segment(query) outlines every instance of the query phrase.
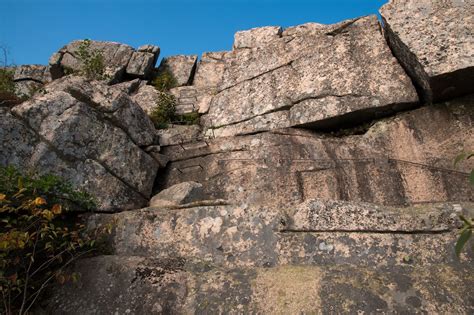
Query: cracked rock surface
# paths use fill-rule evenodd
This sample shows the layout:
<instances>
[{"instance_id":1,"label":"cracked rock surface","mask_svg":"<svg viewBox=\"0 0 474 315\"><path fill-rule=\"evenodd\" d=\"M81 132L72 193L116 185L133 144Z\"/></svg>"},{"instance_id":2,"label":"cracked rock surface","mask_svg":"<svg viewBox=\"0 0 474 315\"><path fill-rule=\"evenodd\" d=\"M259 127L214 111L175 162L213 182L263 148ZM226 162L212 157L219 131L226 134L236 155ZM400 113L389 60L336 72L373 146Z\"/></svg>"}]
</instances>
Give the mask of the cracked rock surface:
<instances>
[{"instance_id":1,"label":"cracked rock surface","mask_svg":"<svg viewBox=\"0 0 474 315\"><path fill-rule=\"evenodd\" d=\"M79 67L75 52L80 42L73 42L51 57L52 81L26 102L3 102L0 107L0 162L58 174L99 197L99 212L83 214L88 230L110 231L101 241L106 251L76 262L71 271L82 274L77 282L55 287L41 306L47 314L453 314L474 314L474 251L468 244L459 257L454 253L461 223L459 216L474 217L474 187L468 182L474 159L452 165L458 153L474 151L474 92L469 84L472 80L472 1L392 0L381 9L385 24L378 22L376 15L357 18L330 25L308 23L283 29L277 26L262 27L236 33L232 51L204 53L199 61L196 56L172 56L164 59L160 69L152 69L160 52L157 46L145 45L136 50L118 43L90 42L93 48L103 48L112 85L69 76L56 80L60 67ZM156 131L147 114L156 107L158 92L151 84L151 74L159 74L165 66L176 77L178 86L166 91L176 97L176 122ZM17 73L35 83L47 67L23 66Z\"/></svg>"},{"instance_id":2,"label":"cracked rock surface","mask_svg":"<svg viewBox=\"0 0 474 315\"><path fill-rule=\"evenodd\" d=\"M397 108L402 109L417 103L418 97L409 78L393 56L383 37L376 16L370 16L333 25L313 27L306 31L290 31L274 38L250 49L235 49L223 58L224 69L221 81L211 102L208 113L203 117L204 125L210 128L217 128L213 133L217 136L227 136L294 126L307 126L315 128L329 128L342 123L383 115Z\"/></svg>"},{"instance_id":3,"label":"cracked rock surface","mask_svg":"<svg viewBox=\"0 0 474 315\"><path fill-rule=\"evenodd\" d=\"M439 101L474 92L473 82L474 78L474 42L473 38L474 28L474 3L470 1L460 1L456 0L446 1L416 0L392 0L381 8L380 12L384 21L386 35L394 53L408 72L422 89L424 98L428 101Z\"/></svg>"},{"instance_id":4,"label":"cracked rock surface","mask_svg":"<svg viewBox=\"0 0 474 315\"><path fill-rule=\"evenodd\" d=\"M140 147L152 144L155 138L155 130L147 115L122 92L98 82L90 82L78 77L65 77L47 86L45 94L38 94L33 98L9 110L3 108L2 113L0 140L7 149L0 152L2 163L16 164L21 167L57 174L72 182L75 186L82 187L96 196L101 211L115 211L136 208L147 204L151 191L158 166L157 162Z\"/></svg>"}]
</instances>

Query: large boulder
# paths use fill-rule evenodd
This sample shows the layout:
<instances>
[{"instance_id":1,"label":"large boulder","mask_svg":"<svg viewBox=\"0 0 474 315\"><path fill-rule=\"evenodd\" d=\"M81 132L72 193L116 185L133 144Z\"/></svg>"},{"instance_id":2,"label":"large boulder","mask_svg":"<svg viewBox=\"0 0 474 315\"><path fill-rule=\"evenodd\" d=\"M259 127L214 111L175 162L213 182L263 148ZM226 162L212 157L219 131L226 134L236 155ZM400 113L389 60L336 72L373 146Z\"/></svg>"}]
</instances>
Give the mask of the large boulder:
<instances>
[{"instance_id":1,"label":"large boulder","mask_svg":"<svg viewBox=\"0 0 474 315\"><path fill-rule=\"evenodd\" d=\"M37 65L23 65L14 68L14 77L13 77L15 84L16 94L21 97L30 97L45 84L51 82L52 80L49 66Z\"/></svg>"},{"instance_id":2,"label":"large boulder","mask_svg":"<svg viewBox=\"0 0 474 315\"><path fill-rule=\"evenodd\" d=\"M79 56L80 52L84 49L90 53L100 52L104 57L105 73L110 83L116 83L121 81L123 77L127 74L132 77L138 77L142 78L147 77L151 74L159 54L159 47L150 45L142 46L140 51L136 51L130 46L114 42L76 40L68 44L52 55L49 61L51 68L51 72L54 79L58 78L64 75L64 71L80 71L82 67L82 62Z\"/></svg>"},{"instance_id":3,"label":"large boulder","mask_svg":"<svg viewBox=\"0 0 474 315\"><path fill-rule=\"evenodd\" d=\"M254 48L280 37L282 33L283 29L278 26L266 26L238 32L234 35L234 42L233 47L234 49L249 48Z\"/></svg>"},{"instance_id":4,"label":"large boulder","mask_svg":"<svg viewBox=\"0 0 474 315\"><path fill-rule=\"evenodd\" d=\"M382 34L376 16L369 16L332 25L311 24L305 28L293 29L249 49L237 49L223 56L223 64L216 60L215 65L222 64L224 68L221 80L210 104L208 114L202 117L205 126L214 130L214 135L219 136L253 133L261 131L293 126L301 126L321 129L336 128L344 124L353 124L364 121L412 106L418 102L418 96L410 80L391 52ZM198 67L198 75L202 65Z\"/></svg>"},{"instance_id":5,"label":"large boulder","mask_svg":"<svg viewBox=\"0 0 474 315\"><path fill-rule=\"evenodd\" d=\"M176 86L183 86L192 84L194 73L196 67L197 57L196 55L177 55L164 58L161 63L158 71L169 71L176 81Z\"/></svg>"},{"instance_id":6,"label":"large boulder","mask_svg":"<svg viewBox=\"0 0 474 315\"><path fill-rule=\"evenodd\" d=\"M380 12L384 22L385 32L389 43L394 53L410 75L423 90L424 98L428 101L436 101L445 100L457 96L474 92L474 54L474 42L472 38L474 31L474 2L468 1L396 0L392 0L381 8Z\"/></svg>"},{"instance_id":7,"label":"large boulder","mask_svg":"<svg viewBox=\"0 0 474 315\"><path fill-rule=\"evenodd\" d=\"M176 206L193 202L200 201L207 199L204 193L202 188L202 184L194 182L184 182L165 189L151 198L150 203L150 207L161 207Z\"/></svg>"},{"instance_id":8,"label":"large boulder","mask_svg":"<svg viewBox=\"0 0 474 315\"><path fill-rule=\"evenodd\" d=\"M83 188L97 198L99 211L115 211L136 208L147 204L159 164L141 148L153 144L156 138L155 130L147 115L124 93L119 90L99 82L90 82L80 77L65 77L46 86L44 93L38 94L28 101L2 112L0 140L5 148L0 151L0 163L16 165L23 169L33 169L41 172L54 173L70 181L73 185Z\"/></svg>"}]
</instances>

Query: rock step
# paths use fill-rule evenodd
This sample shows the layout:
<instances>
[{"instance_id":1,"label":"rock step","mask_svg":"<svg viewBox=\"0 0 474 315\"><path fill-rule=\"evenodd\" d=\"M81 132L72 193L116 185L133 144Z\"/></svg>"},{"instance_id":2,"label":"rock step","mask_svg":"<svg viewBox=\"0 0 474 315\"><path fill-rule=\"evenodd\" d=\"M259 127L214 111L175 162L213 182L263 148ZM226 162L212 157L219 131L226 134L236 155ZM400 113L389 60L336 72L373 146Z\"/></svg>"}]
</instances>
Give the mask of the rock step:
<instances>
[{"instance_id":1,"label":"rock step","mask_svg":"<svg viewBox=\"0 0 474 315\"><path fill-rule=\"evenodd\" d=\"M92 229L103 224L112 223L114 230L109 240L117 255L142 256L153 258L179 257L189 260L201 260L224 267L263 266L270 267L289 264L310 265L325 265L345 263L360 266L395 266L435 264L449 264L455 266L468 264L474 260L473 252L468 252L460 262L453 252L457 237L459 221L456 217L461 213L473 216L474 203L454 204L431 204L422 206L401 208L376 206L372 204L335 201L312 200L283 210L269 207L256 207L225 205L172 209L151 207L140 210L109 215L97 214L90 217L88 226Z\"/></svg>"},{"instance_id":2,"label":"rock step","mask_svg":"<svg viewBox=\"0 0 474 315\"><path fill-rule=\"evenodd\" d=\"M206 263L191 263L183 259L156 259L128 256L99 256L79 261L76 265L76 271L82 275L77 283L69 283L56 289L53 299L49 301L47 312L53 314L95 314L99 311L104 314L238 314L246 313L257 314L267 313L296 314L316 313L320 314L363 313L369 314L416 313L473 314L474 310L472 299L474 294L472 269L445 265L381 267L370 266L366 267L346 265L308 266L289 265L270 268L219 268Z\"/></svg>"}]
</instances>

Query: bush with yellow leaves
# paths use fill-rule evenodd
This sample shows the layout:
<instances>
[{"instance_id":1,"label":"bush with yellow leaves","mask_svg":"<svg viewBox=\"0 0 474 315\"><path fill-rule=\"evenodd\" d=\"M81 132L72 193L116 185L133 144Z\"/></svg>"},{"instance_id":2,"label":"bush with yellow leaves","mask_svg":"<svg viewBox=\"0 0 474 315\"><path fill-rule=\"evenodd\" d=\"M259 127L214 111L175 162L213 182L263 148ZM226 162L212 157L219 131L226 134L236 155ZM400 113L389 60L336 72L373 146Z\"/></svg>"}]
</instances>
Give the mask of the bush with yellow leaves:
<instances>
[{"instance_id":1,"label":"bush with yellow leaves","mask_svg":"<svg viewBox=\"0 0 474 315\"><path fill-rule=\"evenodd\" d=\"M0 306L0 314L25 314L31 311L36 302L40 301L42 294L47 287L56 282L63 283L69 280L76 281L78 274L68 274L65 268L78 258L92 252L95 248L95 240L97 235L93 233L85 233L85 226L80 222L77 209L92 210L95 204L93 198L84 192L74 189L70 184L66 183L56 176L48 175L23 174L13 167L0 167L0 300L3 300Z\"/></svg>"}]
</instances>

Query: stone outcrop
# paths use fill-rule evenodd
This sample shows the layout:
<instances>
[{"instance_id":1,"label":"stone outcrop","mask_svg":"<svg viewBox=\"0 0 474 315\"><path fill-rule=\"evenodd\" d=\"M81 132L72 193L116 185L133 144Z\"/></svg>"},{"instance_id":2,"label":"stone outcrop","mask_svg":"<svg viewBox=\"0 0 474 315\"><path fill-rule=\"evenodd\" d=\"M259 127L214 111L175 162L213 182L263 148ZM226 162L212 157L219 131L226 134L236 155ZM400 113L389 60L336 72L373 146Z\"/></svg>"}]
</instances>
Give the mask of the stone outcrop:
<instances>
[{"instance_id":1,"label":"stone outcrop","mask_svg":"<svg viewBox=\"0 0 474 315\"><path fill-rule=\"evenodd\" d=\"M269 26L265 27L256 28L244 31L240 31L235 34L233 47L234 49L249 48L254 48L272 41L280 37L283 30L280 26Z\"/></svg>"},{"instance_id":2,"label":"stone outcrop","mask_svg":"<svg viewBox=\"0 0 474 315\"><path fill-rule=\"evenodd\" d=\"M338 137L303 130L287 129L240 137L217 138L213 140L185 142L170 146L163 142L162 153L169 156L171 162L162 185L166 187L184 181L196 181L204 184L206 192L215 197L253 204L277 204L284 206L292 202L301 202L308 198L321 198L327 200L343 200L373 202L378 204L399 205L415 203L464 200L473 201L474 196L468 180L471 162L458 169L453 169L453 161L458 153L473 147L474 99L470 96L453 102L425 107L376 123L361 135L352 134L354 130L341 130Z\"/></svg>"},{"instance_id":3,"label":"stone outcrop","mask_svg":"<svg viewBox=\"0 0 474 315\"><path fill-rule=\"evenodd\" d=\"M272 207L232 206L195 207L169 211L152 208L106 216L97 214L89 221L92 226L114 222L115 229L111 240L115 249L115 255L98 257L82 261L76 269L87 275L79 280L79 287L91 289L98 294L91 295L89 289L78 292L74 284L61 288L51 306L56 312L81 313L96 309L137 313L192 313L198 311L206 313L266 313L270 311L294 313L314 310L340 313L371 312L375 309L379 312L448 312L454 310L464 312L472 309L469 296L473 294L469 279L464 276L473 260L472 252L460 263L454 255L452 247L456 234L457 214L473 214L473 204L432 204L414 208L387 208L361 203L311 201L280 212ZM102 306L99 302L117 295L127 296L123 300ZM360 225L350 219L361 219ZM94 277L87 270L95 270Z\"/></svg>"},{"instance_id":4,"label":"stone outcrop","mask_svg":"<svg viewBox=\"0 0 474 315\"><path fill-rule=\"evenodd\" d=\"M16 94L21 97L30 97L45 84L51 82L52 80L49 67L41 65L23 65L14 68L14 80L15 84Z\"/></svg>"},{"instance_id":5,"label":"stone outcrop","mask_svg":"<svg viewBox=\"0 0 474 315\"><path fill-rule=\"evenodd\" d=\"M474 92L473 84L474 80L474 42L472 38L474 31L474 3L470 1L393 0L379 10L383 18L387 39L394 53L410 75L422 89L424 98L428 101L439 101Z\"/></svg>"},{"instance_id":6,"label":"stone outcrop","mask_svg":"<svg viewBox=\"0 0 474 315\"><path fill-rule=\"evenodd\" d=\"M84 215L90 231L112 230L101 240L108 253L78 261L70 271L82 273L78 282L56 287L42 307L46 313L61 314L116 313L120 314L257 313L389 314L396 313L473 313L473 249L467 245L458 258L454 250L461 224L459 217L474 218L474 190L469 181L474 159L452 165L458 153L474 151L474 92L468 83L472 80L471 3L464 1L393 0L382 8L383 26L374 15L330 24L308 23L284 29L272 26L237 32L232 51L204 53L198 62L196 56L174 56L165 58L158 69L154 69L160 48L146 44L137 50L119 43L91 42L91 48L103 50L112 85L70 76L56 80L64 68L79 68L76 53L80 42L72 42L51 58L51 67L25 67L18 70L18 79L47 84L27 102L0 104L0 162L58 174L97 196L100 206L97 213ZM156 130L148 116L157 105L159 93L169 93L177 99L177 114L190 119L201 114L198 125L171 123L164 129ZM149 82L165 68L175 77L177 86L166 92L158 92Z\"/></svg>"},{"instance_id":7,"label":"stone outcrop","mask_svg":"<svg viewBox=\"0 0 474 315\"><path fill-rule=\"evenodd\" d=\"M196 65L197 59L196 55L185 56L187 55L178 55L164 58L161 63L158 71L166 70L170 72L176 81L177 86L181 86L190 85L193 80L193 75Z\"/></svg>"},{"instance_id":8,"label":"stone outcrop","mask_svg":"<svg viewBox=\"0 0 474 315\"><path fill-rule=\"evenodd\" d=\"M131 97L134 102L141 107L143 111L144 111L149 115L150 115L157 105L158 97L159 99L159 94L160 92L156 90L153 86L149 85L145 85L141 87L140 87L137 93L133 94Z\"/></svg>"},{"instance_id":9,"label":"stone outcrop","mask_svg":"<svg viewBox=\"0 0 474 315\"><path fill-rule=\"evenodd\" d=\"M194 182L184 182L179 184L175 185L163 190L159 193L151 198L150 203L150 207L164 207L175 206L189 203L203 200L207 199L203 191L202 184Z\"/></svg>"},{"instance_id":10,"label":"stone outcrop","mask_svg":"<svg viewBox=\"0 0 474 315\"><path fill-rule=\"evenodd\" d=\"M345 124L352 124L412 106L418 102L417 94L409 78L393 56L383 37L376 16L370 16L333 25L309 27L302 31L293 31L251 49L237 49L225 55L223 59L223 75L217 89L217 94L212 97L208 113L203 118L204 125L214 130L215 136L226 136L251 133L293 126L302 126L320 129L332 128Z\"/></svg>"},{"instance_id":11,"label":"stone outcrop","mask_svg":"<svg viewBox=\"0 0 474 315\"><path fill-rule=\"evenodd\" d=\"M52 83L45 87L46 92L10 109L5 109L2 113L0 140L4 147L0 154L1 164L13 164L26 169L30 168L60 175L76 186L81 187L93 194L98 201L99 211L113 211L131 209L146 205L150 196L158 165L156 161L140 148L153 144L155 137L155 129L146 114L122 92L98 82L90 82L78 77L67 77Z\"/></svg>"},{"instance_id":12,"label":"stone outcrop","mask_svg":"<svg viewBox=\"0 0 474 315\"><path fill-rule=\"evenodd\" d=\"M90 41L87 49L91 52L99 52L104 56L105 75L109 77L109 83L115 83L120 82L125 75L142 78L150 76L157 59L160 51L159 47L150 45L143 46L137 51L128 45L112 42ZM50 58L49 63L51 67L51 73L54 79L64 76L64 70L75 71L81 71L82 63L78 55L80 47L84 44L84 40L78 40L70 43L62 48Z\"/></svg>"}]
</instances>

